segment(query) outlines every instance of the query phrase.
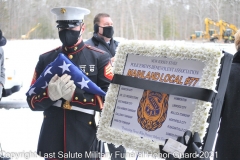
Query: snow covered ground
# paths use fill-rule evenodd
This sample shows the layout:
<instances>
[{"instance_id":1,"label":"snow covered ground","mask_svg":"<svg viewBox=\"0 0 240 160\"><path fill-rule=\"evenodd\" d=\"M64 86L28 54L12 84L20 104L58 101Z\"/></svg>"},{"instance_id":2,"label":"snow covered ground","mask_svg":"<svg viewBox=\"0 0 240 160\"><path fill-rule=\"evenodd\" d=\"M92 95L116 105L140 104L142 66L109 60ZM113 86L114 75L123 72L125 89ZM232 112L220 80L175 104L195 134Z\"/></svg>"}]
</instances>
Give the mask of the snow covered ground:
<instances>
[{"instance_id":1,"label":"snow covered ground","mask_svg":"<svg viewBox=\"0 0 240 160\"><path fill-rule=\"evenodd\" d=\"M38 138L43 116L42 117L42 112L33 112L28 108L24 108L20 109L10 109L8 110L4 109L0 109L0 141L3 151L7 154L13 153L13 159L43 159L44 158L37 158L36 151L37 144ZM8 102L15 101L26 102L26 98L25 94L29 88L30 83L32 78L35 66L38 60L38 56L41 54L57 47L61 44L59 40L17 40L15 41L8 41L6 46L3 47L5 54L5 58L9 58L8 59L12 65L14 65L20 77L23 81L23 86L20 91L8 97L2 99L3 102ZM18 158L17 156L17 152L21 156ZM31 153L31 157L27 156Z\"/></svg>"},{"instance_id":2,"label":"snow covered ground","mask_svg":"<svg viewBox=\"0 0 240 160\"><path fill-rule=\"evenodd\" d=\"M19 159L17 160L32 159L44 159L36 156L36 151L37 143L41 124L43 116L41 112L33 112L27 108L22 108L20 109L0 109L0 143L2 147L5 154L13 156L12 160ZM25 94L29 87L33 74L36 63L37 63L39 54L41 54L57 47L61 44L59 40L11 40L13 41L8 41L7 45L3 47L5 54L5 58L8 58L15 67L23 80L23 85L22 89L18 92L8 97L2 99L3 102L25 102ZM184 43L190 45L205 45L214 47L220 50L224 50L230 53L234 54L235 52L234 44L227 44L205 43L194 43L181 41L177 42L176 41L172 43ZM140 157L139 160L149 159L148 160L154 159L147 157ZM131 160L135 159L134 155L133 157L128 157L127 160ZM110 157L104 157L103 160L108 160Z\"/></svg>"}]
</instances>

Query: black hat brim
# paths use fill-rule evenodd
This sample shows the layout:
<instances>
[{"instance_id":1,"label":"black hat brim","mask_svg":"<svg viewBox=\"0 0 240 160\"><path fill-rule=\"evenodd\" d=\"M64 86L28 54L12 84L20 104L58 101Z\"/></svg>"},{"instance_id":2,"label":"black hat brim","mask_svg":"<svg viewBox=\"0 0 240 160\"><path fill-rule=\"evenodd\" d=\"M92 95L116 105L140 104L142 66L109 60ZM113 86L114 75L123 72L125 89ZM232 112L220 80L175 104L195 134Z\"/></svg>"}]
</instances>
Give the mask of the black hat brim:
<instances>
[{"instance_id":1,"label":"black hat brim","mask_svg":"<svg viewBox=\"0 0 240 160\"><path fill-rule=\"evenodd\" d=\"M82 21L78 20L60 20L62 21L57 21L58 25L57 24L57 28L73 28L78 26L81 25Z\"/></svg>"},{"instance_id":2,"label":"black hat brim","mask_svg":"<svg viewBox=\"0 0 240 160\"><path fill-rule=\"evenodd\" d=\"M7 40L6 39L3 35L2 38L0 40L0 46L2 46L6 45Z\"/></svg>"}]
</instances>

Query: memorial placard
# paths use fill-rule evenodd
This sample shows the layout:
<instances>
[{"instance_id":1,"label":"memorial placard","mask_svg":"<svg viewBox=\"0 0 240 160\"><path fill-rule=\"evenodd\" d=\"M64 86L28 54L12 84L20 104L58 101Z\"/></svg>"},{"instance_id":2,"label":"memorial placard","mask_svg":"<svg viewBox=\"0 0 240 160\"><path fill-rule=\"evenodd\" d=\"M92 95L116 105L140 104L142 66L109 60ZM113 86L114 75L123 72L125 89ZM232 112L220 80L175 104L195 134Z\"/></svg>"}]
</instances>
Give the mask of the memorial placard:
<instances>
[{"instance_id":1,"label":"memorial placard","mask_svg":"<svg viewBox=\"0 0 240 160\"><path fill-rule=\"evenodd\" d=\"M159 153L159 145L163 145L165 140L169 138L175 139L183 135L186 130L199 133L201 141L205 135L208 126L207 119L209 116L209 112L212 106L211 101L195 98L196 92L191 92L187 88L199 88L214 92L216 87L220 65L220 61L223 55L220 51L205 47L194 47L183 45L178 45L165 42L150 41L127 41L120 44L117 52L113 71L114 75L137 78L136 80L130 78L129 85L111 83L105 99L104 110L103 108L99 129L97 135L99 139L117 145L122 145L127 148L140 152ZM138 79L145 80L137 87ZM188 86L186 89L178 88L178 86ZM186 97L184 92L189 92L191 93L186 93L193 96ZM148 88L150 82L154 83ZM168 87L168 83L170 92L168 92ZM160 84L164 87L159 87Z\"/></svg>"}]
</instances>

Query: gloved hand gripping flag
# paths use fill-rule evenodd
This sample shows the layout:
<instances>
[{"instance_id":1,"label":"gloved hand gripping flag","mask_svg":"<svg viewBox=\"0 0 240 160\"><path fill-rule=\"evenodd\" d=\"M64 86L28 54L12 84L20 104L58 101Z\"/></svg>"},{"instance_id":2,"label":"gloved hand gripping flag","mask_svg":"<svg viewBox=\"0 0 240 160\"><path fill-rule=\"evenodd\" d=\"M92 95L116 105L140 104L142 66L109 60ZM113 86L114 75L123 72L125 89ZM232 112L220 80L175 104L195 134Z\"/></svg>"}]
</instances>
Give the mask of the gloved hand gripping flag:
<instances>
[{"instance_id":1,"label":"gloved hand gripping flag","mask_svg":"<svg viewBox=\"0 0 240 160\"><path fill-rule=\"evenodd\" d=\"M80 88L86 92L98 95L105 96L106 93L99 87L86 76L80 68L79 68L68 59L64 54L60 53L56 59L48 65L37 80L30 88L26 94L28 96L32 95L33 94L38 94L42 92L48 85L48 84L52 77L56 74L59 76L61 76L66 73L66 74L71 75L71 79L75 82L76 87Z\"/></svg>"}]
</instances>

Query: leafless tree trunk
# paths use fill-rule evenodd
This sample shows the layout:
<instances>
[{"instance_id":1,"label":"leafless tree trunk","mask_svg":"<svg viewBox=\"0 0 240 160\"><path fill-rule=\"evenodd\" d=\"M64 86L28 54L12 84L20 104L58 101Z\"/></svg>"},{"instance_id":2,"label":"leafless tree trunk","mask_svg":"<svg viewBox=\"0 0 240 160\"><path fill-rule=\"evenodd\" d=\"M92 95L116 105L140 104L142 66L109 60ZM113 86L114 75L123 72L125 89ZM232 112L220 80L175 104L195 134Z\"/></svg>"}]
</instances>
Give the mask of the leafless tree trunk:
<instances>
[{"instance_id":1,"label":"leafless tree trunk","mask_svg":"<svg viewBox=\"0 0 240 160\"><path fill-rule=\"evenodd\" d=\"M210 3L210 4L215 12L217 16L217 21L221 19L220 14L222 8L223 0L211 0Z\"/></svg>"},{"instance_id":2,"label":"leafless tree trunk","mask_svg":"<svg viewBox=\"0 0 240 160\"><path fill-rule=\"evenodd\" d=\"M129 13L132 26L133 35L133 39L136 39L136 30L134 22L134 18L132 12L132 10L130 6L129 0L126 0L128 9L128 13Z\"/></svg>"},{"instance_id":3,"label":"leafless tree trunk","mask_svg":"<svg viewBox=\"0 0 240 160\"><path fill-rule=\"evenodd\" d=\"M93 19L96 14L102 12L109 13L114 23L114 28L115 32L114 36L119 37L124 37L130 39L154 39L158 40L171 39L189 39L189 37L195 30L204 30L204 20L206 17L215 20L221 19L240 27L240 1L232 0L152 0L103 0L99 1L93 0L42 0L0 0L0 28L8 39L19 39L38 23L42 23L40 27L30 34L30 38L58 38L58 33L56 27L56 18L50 11L51 8L59 6L74 6L87 8L91 10L91 13L85 17L84 21L86 25L86 29L84 34L84 38L89 38L92 36L93 28Z\"/></svg>"}]
</instances>

